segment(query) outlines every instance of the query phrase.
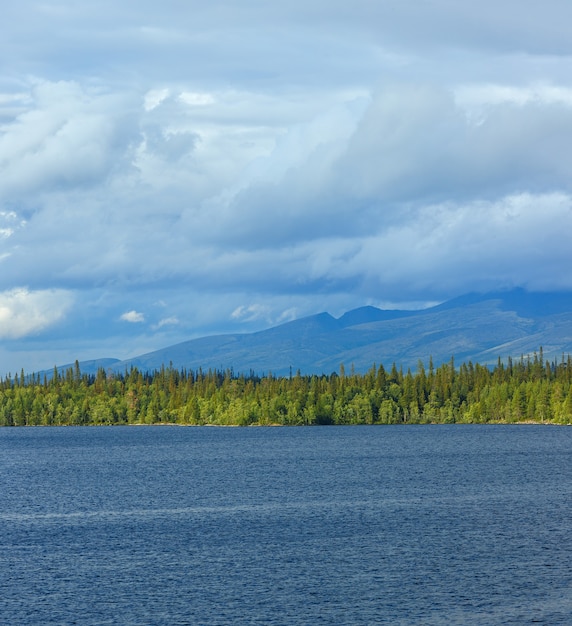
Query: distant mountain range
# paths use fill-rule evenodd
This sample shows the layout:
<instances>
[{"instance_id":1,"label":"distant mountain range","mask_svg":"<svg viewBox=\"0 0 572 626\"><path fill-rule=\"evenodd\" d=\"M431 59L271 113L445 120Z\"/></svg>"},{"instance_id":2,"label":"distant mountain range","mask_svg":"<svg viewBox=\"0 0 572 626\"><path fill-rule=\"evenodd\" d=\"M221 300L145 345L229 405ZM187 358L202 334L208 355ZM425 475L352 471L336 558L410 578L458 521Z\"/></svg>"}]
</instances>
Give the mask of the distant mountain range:
<instances>
[{"instance_id":1,"label":"distant mountain range","mask_svg":"<svg viewBox=\"0 0 572 626\"><path fill-rule=\"evenodd\" d=\"M357 372L365 372L375 363L390 367L394 362L399 366L416 368L420 359L426 366L431 356L435 365L449 361L453 355L457 363L470 360L474 363L491 364L502 358L531 354L542 346L545 358L560 359L562 353L572 353L572 293L533 293L518 289L485 294L469 294L423 310L383 310L368 306L349 311L337 319L326 313L317 314L254 333L211 336L187 341L127 360L104 359L80 363L81 372L94 373L100 367L117 372L124 372L132 367L145 371L160 369L162 365L191 370L231 369L236 373L270 373L283 376L299 370L304 374L337 372L343 363L347 371L353 366Z\"/></svg>"}]
</instances>

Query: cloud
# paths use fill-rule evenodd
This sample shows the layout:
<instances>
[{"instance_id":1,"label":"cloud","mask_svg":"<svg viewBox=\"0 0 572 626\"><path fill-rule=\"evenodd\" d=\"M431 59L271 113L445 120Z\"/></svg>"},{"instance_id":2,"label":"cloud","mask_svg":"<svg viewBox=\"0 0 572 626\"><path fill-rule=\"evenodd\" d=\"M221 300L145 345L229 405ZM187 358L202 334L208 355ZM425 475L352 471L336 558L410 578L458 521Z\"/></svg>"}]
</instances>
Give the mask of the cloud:
<instances>
[{"instance_id":1,"label":"cloud","mask_svg":"<svg viewBox=\"0 0 572 626\"><path fill-rule=\"evenodd\" d=\"M31 291L26 288L16 288L11 290L0 292L0 339L17 339L37 334L56 324L63 319L72 305L73 297L69 292L62 290L45 290Z\"/></svg>"},{"instance_id":2,"label":"cloud","mask_svg":"<svg viewBox=\"0 0 572 626\"><path fill-rule=\"evenodd\" d=\"M434 86L397 84L377 91L369 101L355 101L326 112L314 122L290 130L268 155L257 160L256 173L248 184L229 195L221 195L209 203L202 222L202 214L194 210L185 214L183 224L213 246L222 245L240 255L239 250L250 251L266 249L281 250L297 248L303 240L320 246L328 239L363 237L414 219L418 208L443 202L464 203L482 200L493 201L525 190L533 194L572 191L572 160L568 147L572 141L572 103L564 92L555 98L549 89L548 96L540 101L536 98L489 100L486 110L481 110L478 123L471 117L469 104L456 101L454 91Z\"/></svg>"},{"instance_id":3,"label":"cloud","mask_svg":"<svg viewBox=\"0 0 572 626\"><path fill-rule=\"evenodd\" d=\"M279 324L295 320L298 316L298 312L295 307L291 307L282 312L278 317L276 321Z\"/></svg>"},{"instance_id":4,"label":"cloud","mask_svg":"<svg viewBox=\"0 0 572 626\"><path fill-rule=\"evenodd\" d=\"M18 72L99 76L103 73L131 79L133 68L160 87L167 81L175 82L190 75L206 82L220 78L223 82L286 83L296 77L307 85L310 79L329 83L336 74L346 80L352 71L358 75L371 59L362 52L368 46L398 51L402 54L433 55L444 48L446 52L472 50L505 54L566 55L572 48L567 27L572 11L567 0L547 0L541 4L506 0L497 4L488 0L477 5L454 4L447 0L435 0L430 3L354 1L351 6L341 0L292 0L282 5L254 0L239 2L220 1L206 5L195 0L187 2L120 4L107 1L91 6L36 4L23 0L5 14L1 31L6 65ZM455 64L456 59L447 54L447 65ZM362 51L360 64L356 50Z\"/></svg>"},{"instance_id":5,"label":"cloud","mask_svg":"<svg viewBox=\"0 0 572 626\"><path fill-rule=\"evenodd\" d=\"M14 211L0 211L0 240L5 240L11 237L19 229L25 227L25 220L20 220ZM9 256L9 253L5 252L0 256L0 258L4 258L5 256Z\"/></svg>"},{"instance_id":6,"label":"cloud","mask_svg":"<svg viewBox=\"0 0 572 626\"><path fill-rule=\"evenodd\" d=\"M249 305L242 305L236 308L231 314L231 319L240 320L245 322L249 322L261 319L267 320L269 318L270 310L268 306L259 304L253 304Z\"/></svg>"},{"instance_id":7,"label":"cloud","mask_svg":"<svg viewBox=\"0 0 572 626\"><path fill-rule=\"evenodd\" d=\"M482 84L459 85L454 91L456 102L465 109L470 110L475 108L482 109L494 105L498 106L506 103L510 103L522 106L533 103L540 104L564 104L572 107L572 88L541 83L524 86L488 83Z\"/></svg>"},{"instance_id":8,"label":"cloud","mask_svg":"<svg viewBox=\"0 0 572 626\"><path fill-rule=\"evenodd\" d=\"M147 92L144 97L144 111L149 112L158 107L162 102L169 97L170 93L169 89L165 88L160 89L152 89Z\"/></svg>"},{"instance_id":9,"label":"cloud","mask_svg":"<svg viewBox=\"0 0 572 626\"><path fill-rule=\"evenodd\" d=\"M491 102L477 124L473 123L449 90L432 86L398 85L377 93L356 131L336 170L337 177L342 181L342 192L366 203L410 202L430 202L436 199L498 196L516 190L546 191L553 189L570 189L572 160L566 147L572 138L572 107L568 101L511 101Z\"/></svg>"},{"instance_id":10,"label":"cloud","mask_svg":"<svg viewBox=\"0 0 572 626\"><path fill-rule=\"evenodd\" d=\"M268 295L356 290L372 282L369 266L353 267L352 260L375 239L391 250L391 236L414 229L420 215L439 213L442 206L462 224L472 221L463 207L500 206L504 200L526 193L535 198L571 193L572 165L568 147L572 141L572 109L565 95L521 98L490 96L478 122L468 114L475 107L483 107L484 95L459 101L454 90L428 85L394 84L366 96L357 94L328 106L305 122L290 125L285 133L273 128L257 136L254 119L248 127L215 121L212 132L198 123L191 150L166 163L159 148L144 138L151 127L163 137L172 131L182 136L192 134L175 90L161 95L150 113L140 98L132 123L142 129L137 151L119 151L118 162L105 168L98 183L88 190L81 187L31 194L38 201L33 209L8 210L4 254L9 254L10 272L3 273L4 288L11 287L8 281L29 282L33 276L38 288L50 281L52 287L74 289L91 285L109 289L142 290L161 284L170 290L186 285L198 289L264 293ZM234 320L275 320L276 314L242 310L238 300ZM434 282L421 272L417 284ZM174 115L170 122L162 108L166 107ZM215 106L228 106L221 97ZM521 232L524 241L534 233ZM454 240L446 249L454 253ZM396 292L390 298L402 300ZM420 249L429 249L421 240Z\"/></svg>"},{"instance_id":11,"label":"cloud","mask_svg":"<svg viewBox=\"0 0 572 626\"><path fill-rule=\"evenodd\" d=\"M30 92L31 100L25 111L19 112L9 124L4 125L4 132L0 134L0 163L3 173L0 183L0 196L13 197L57 189L79 187L103 181L115 168L117 156L129 148L136 135L127 115L129 97L106 94L83 88L74 82L60 82L34 81Z\"/></svg>"},{"instance_id":12,"label":"cloud","mask_svg":"<svg viewBox=\"0 0 572 626\"><path fill-rule=\"evenodd\" d=\"M157 324L153 326L154 329L158 329L162 328L166 326L178 326L180 323L179 319L175 316L171 316L171 317L161 319Z\"/></svg>"},{"instance_id":13,"label":"cloud","mask_svg":"<svg viewBox=\"0 0 572 626\"><path fill-rule=\"evenodd\" d=\"M121 320L131 323L143 323L145 320L144 314L136 311L132 310L122 314L120 317Z\"/></svg>"},{"instance_id":14,"label":"cloud","mask_svg":"<svg viewBox=\"0 0 572 626\"><path fill-rule=\"evenodd\" d=\"M283 309L279 299L267 304L263 304L257 303L249 305L242 305L233 310L230 316L232 320L234 320L248 327L254 323L262 321L268 326L273 326L294 320L304 309L303 305L299 308L293 306Z\"/></svg>"},{"instance_id":15,"label":"cloud","mask_svg":"<svg viewBox=\"0 0 572 626\"><path fill-rule=\"evenodd\" d=\"M355 288L363 293L384 293L387 298L394 299L408 295L410 299L423 295L444 299L451 293L462 293L471 289L488 290L503 287L524 286L533 290L572 289L572 279L559 269L571 261L566 243L567 233L572 226L572 195L561 193L537 195L524 193L511 195L492 201L472 201L465 204L450 203L425 206L416 211L413 219L357 241L339 240L309 256L309 266L318 278L342 285L348 282L361 286ZM547 255L546 242L550 242L551 254Z\"/></svg>"},{"instance_id":16,"label":"cloud","mask_svg":"<svg viewBox=\"0 0 572 626\"><path fill-rule=\"evenodd\" d=\"M363 304L435 302L475 288L520 285L538 288L572 287L563 268L572 262L565 234L569 232L572 189L572 85L570 71L572 5L566 0L549 0L538 7L511 0L468 5L442 0L422 4L331 0L269 2L157 3L33 3L24 0L8 5L0 23L0 55L9 71L0 71L0 293L12 294L15 286L28 285L29 294L62 293L74 301L56 335L69 352L78 346L92 357L100 345L130 354L205 333L253 329L324 310L337 314ZM160 316L153 303L165 303Z\"/></svg>"},{"instance_id":17,"label":"cloud","mask_svg":"<svg viewBox=\"0 0 572 626\"><path fill-rule=\"evenodd\" d=\"M190 132L166 131L159 126L148 126L144 129L145 145L145 149L151 153L171 163L178 160L193 151L199 139L197 134Z\"/></svg>"},{"instance_id":18,"label":"cloud","mask_svg":"<svg viewBox=\"0 0 572 626\"><path fill-rule=\"evenodd\" d=\"M215 103L216 99L213 95L209 93L191 92L183 92L179 95L179 99L186 104L193 106L202 106L211 105Z\"/></svg>"}]
</instances>

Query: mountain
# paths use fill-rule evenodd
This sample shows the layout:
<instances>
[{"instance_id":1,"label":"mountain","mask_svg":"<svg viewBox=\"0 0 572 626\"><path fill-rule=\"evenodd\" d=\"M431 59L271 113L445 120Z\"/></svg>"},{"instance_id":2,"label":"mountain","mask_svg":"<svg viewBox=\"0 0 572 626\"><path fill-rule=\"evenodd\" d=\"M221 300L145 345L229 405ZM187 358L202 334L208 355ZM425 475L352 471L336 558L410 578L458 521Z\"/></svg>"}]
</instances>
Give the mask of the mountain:
<instances>
[{"instance_id":1,"label":"mountain","mask_svg":"<svg viewBox=\"0 0 572 626\"><path fill-rule=\"evenodd\" d=\"M286 375L299 369L303 373L330 373L338 370L342 362L348 370L353 365L356 371L366 371L375 363L391 367L392 363L416 369L419 359L426 364L431 356L435 366L454 357L457 363L469 360L483 364L496 363L497 359L531 354L542 346L545 358L559 359L563 353L572 353L572 293L534 293L518 290L481 294L468 294L428 309L414 311L384 310L369 306L350 311L337 319L326 313L317 314L254 333L211 336L187 341L124 361L97 361L79 364L83 372L92 372L101 366L117 372L124 372L133 366L143 370L152 370L171 364L178 369L215 369Z\"/></svg>"}]
</instances>

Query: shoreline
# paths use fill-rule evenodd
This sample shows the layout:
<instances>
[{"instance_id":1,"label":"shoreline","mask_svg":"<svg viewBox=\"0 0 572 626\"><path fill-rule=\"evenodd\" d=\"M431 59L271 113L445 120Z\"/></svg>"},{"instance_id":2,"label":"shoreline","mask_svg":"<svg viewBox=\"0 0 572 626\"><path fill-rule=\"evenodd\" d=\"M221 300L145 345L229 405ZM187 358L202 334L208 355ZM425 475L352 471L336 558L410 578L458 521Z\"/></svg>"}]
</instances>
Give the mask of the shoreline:
<instances>
[{"instance_id":1,"label":"shoreline","mask_svg":"<svg viewBox=\"0 0 572 626\"><path fill-rule=\"evenodd\" d=\"M252 424L245 425L233 424L190 424L168 423L154 423L150 424L142 423L91 424L57 424L43 425L39 424L0 426L0 430L39 428L82 428L121 427L169 427L192 428L315 428L342 427L394 427L413 426L417 427L432 426L550 426L562 427L572 426L572 423L560 423L556 422L527 420L518 422L499 421L479 422L436 422L389 424L385 423L363 424Z\"/></svg>"}]
</instances>

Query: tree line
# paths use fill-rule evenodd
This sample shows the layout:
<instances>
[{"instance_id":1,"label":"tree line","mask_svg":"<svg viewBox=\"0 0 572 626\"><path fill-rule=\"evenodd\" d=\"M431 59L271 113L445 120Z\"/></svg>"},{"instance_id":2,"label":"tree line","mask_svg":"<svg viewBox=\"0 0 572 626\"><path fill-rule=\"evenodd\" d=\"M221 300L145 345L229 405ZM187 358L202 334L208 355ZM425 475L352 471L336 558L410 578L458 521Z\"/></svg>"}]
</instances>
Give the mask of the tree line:
<instances>
[{"instance_id":1,"label":"tree line","mask_svg":"<svg viewBox=\"0 0 572 626\"><path fill-rule=\"evenodd\" d=\"M232 370L187 371L169 366L153 372L144 372L134 368L119 375L99 369L95 375L83 374L78 363L61 373L55 368L51 376L21 374L0 379L0 426L51 425L179 424L188 425L287 425L382 424L528 422L572 424L572 364L570 356L559 361L545 361L541 350L530 357L504 362L499 359L494 368L468 362L456 367L454 360L434 368L431 358L427 367L420 361L415 371L373 365L367 373L346 372L343 364L338 372L327 375L258 376L253 372L235 375Z\"/></svg>"}]
</instances>

